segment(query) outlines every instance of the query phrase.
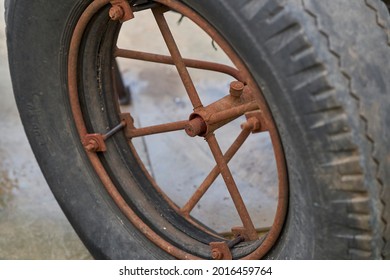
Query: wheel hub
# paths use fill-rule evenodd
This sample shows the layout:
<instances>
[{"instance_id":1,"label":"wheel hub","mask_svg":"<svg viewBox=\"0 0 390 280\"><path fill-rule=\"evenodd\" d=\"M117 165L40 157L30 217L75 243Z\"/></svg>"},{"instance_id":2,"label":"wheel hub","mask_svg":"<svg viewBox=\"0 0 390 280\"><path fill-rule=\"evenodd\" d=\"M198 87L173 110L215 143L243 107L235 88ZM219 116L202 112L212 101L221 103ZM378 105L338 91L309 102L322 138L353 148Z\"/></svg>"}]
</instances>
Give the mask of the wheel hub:
<instances>
[{"instance_id":1,"label":"wheel hub","mask_svg":"<svg viewBox=\"0 0 390 280\"><path fill-rule=\"evenodd\" d=\"M259 108L254 98L252 90L242 82L238 81L233 81L230 85L229 94L217 101L205 107L201 106L194 109L194 113L190 115L188 123L185 127L185 131L189 137L199 136L203 137L211 133L249 111L259 110Z\"/></svg>"},{"instance_id":2,"label":"wheel hub","mask_svg":"<svg viewBox=\"0 0 390 280\"><path fill-rule=\"evenodd\" d=\"M185 132L191 137L200 136L204 136L208 130L207 125L207 124L204 119L200 116L198 115L194 115L193 119L191 119L185 127Z\"/></svg>"}]
</instances>

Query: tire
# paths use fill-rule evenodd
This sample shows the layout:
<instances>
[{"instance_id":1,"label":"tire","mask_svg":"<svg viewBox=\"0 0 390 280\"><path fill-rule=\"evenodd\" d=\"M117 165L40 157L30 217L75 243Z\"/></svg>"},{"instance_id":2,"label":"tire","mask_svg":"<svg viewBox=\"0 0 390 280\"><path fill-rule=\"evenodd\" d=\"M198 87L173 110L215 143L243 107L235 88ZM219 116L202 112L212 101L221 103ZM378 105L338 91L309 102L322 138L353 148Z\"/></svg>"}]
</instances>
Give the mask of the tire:
<instances>
[{"instance_id":1,"label":"tire","mask_svg":"<svg viewBox=\"0 0 390 280\"><path fill-rule=\"evenodd\" d=\"M390 259L390 146L388 142L390 135L390 86L388 61L390 61L390 37L388 12L383 2L372 0L349 1L281 0L244 1L224 0L182 0L184 4L201 16L222 35L245 65L256 83L261 89L279 135L287 168L289 193L287 214L281 232L263 257L270 259ZM69 45L77 22L91 1L60 1L54 5L48 1L6 1L7 38L10 67L15 96L25 130L37 159L48 183L64 212L80 237L95 259L155 259L188 258L187 254L174 254L153 242L153 238L131 221L106 189L81 141L69 95L68 76L68 61ZM158 201L157 206L139 206L135 198L136 187L148 188L150 183L134 161L127 160L120 151L128 151L124 133L117 133L106 149L117 150L98 157L116 185L122 185L122 180L130 180L134 192L129 194L119 190L136 217L141 220L155 233L159 234L158 223L179 223L182 227L180 233L163 237L164 242L183 249L193 257L212 258L206 250L199 252L192 248L185 233L191 228L172 211L159 217L170 206L162 198L150 192L144 194L148 201ZM98 79L87 63L97 51L93 41L84 39L81 43L83 78L79 79L80 105L90 116L84 120L87 128L112 127L119 121L118 116L95 112L91 106L101 104L103 99L90 97L88 92L94 85L87 82ZM90 21L87 34L119 26L106 21L109 6L105 5ZM117 112L113 101L104 100L104 111ZM255 249L247 248L233 254L233 258L245 257ZM112 32L101 42L115 42L116 33ZM109 92L109 78L103 81L103 92ZM101 65L110 65L112 57L103 58ZM193 234L208 240L203 233L195 230ZM110 76L109 69L103 68L104 77ZM121 166L110 166L111 162L122 162ZM163 3L177 3L169 0Z\"/></svg>"}]
</instances>

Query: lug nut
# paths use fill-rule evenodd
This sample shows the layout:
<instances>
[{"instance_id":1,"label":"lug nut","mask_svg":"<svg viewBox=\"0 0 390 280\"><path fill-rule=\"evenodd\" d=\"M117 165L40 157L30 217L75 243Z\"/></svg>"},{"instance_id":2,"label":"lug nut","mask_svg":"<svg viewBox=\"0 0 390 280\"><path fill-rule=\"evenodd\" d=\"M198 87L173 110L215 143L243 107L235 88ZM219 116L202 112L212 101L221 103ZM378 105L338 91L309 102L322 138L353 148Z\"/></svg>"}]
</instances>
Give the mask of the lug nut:
<instances>
[{"instance_id":1,"label":"lug nut","mask_svg":"<svg viewBox=\"0 0 390 280\"><path fill-rule=\"evenodd\" d=\"M106 146L104 140L104 136L100 134L87 134L82 141L82 143L86 151L91 152L105 152L106 150Z\"/></svg>"},{"instance_id":2,"label":"lug nut","mask_svg":"<svg viewBox=\"0 0 390 280\"><path fill-rule=\"evenodd\" d=\"M250 117L245 123L241 124L241 128L244 130L256 131L260 129L261 128L261 124L259 120L255 117Z\"/></svg>"},{"instance_id":3,"label":"lug nut","mask_svg":"<svg viewBox=\"0 0 390 280\"><path fill-rule=\"evenodd\" d=\"M99 145L98 142L92 139L90 139L88 143L85 145L85 149L90 152L94 152L98 150L99 149Z\"/></svg>"},{"instance_id":4,"label":"lug nut","mask_svg":"<svg viewBox=\"0 0 390 280\"><path fill-rule=\"evenodd\" d=\"M112 7L111 8L109 11L109 15L111 19L111 20L115 21L120 20L124 17L124 11L120 5L116 5Z\"/></svg>"},{"instance_id":5,"label":"lug nut","mask_svg":"<svg viewBox=\"0 0 390 280\"><path fill-rule=\"evenodd\" d=\"M233 97L240 97L242 94L245 86L244 83L243 83L239 81L232 81L234 82L230 83L230 95Z\"/></svg>"},{"instance_id":6,"label":"lug nut","mask_svg":"<svg viewBox=\"0 0 390 280\"><path fill-rule=\"evenodd\" d=\"M213 249L212 251L212 255L211 253L213 259L216 260L221 260L223 258L223 254L217 249Z\"/></svg>"}]
</instances>

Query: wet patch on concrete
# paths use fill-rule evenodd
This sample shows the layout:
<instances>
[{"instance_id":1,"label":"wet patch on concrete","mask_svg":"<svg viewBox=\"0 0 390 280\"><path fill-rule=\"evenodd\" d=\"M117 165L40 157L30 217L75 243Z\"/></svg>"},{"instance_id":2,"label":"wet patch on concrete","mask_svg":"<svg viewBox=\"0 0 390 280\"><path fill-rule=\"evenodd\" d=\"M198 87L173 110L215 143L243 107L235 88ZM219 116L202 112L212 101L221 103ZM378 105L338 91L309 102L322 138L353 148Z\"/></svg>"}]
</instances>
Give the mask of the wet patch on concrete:
<instances>
[{"instance_id":1,"label":"wet patch on concrete","mask_svg":"<svg viewBox=\"0 0 390 280\"><path fill-rule=\"evenodd\" d=\"M0 166L0 213L5 208L6 208L7 204L12 200L14 189L16 189L18 185L18 180L11 177L8 170L4 170L2 166Z\"/></svg>"}]
</instances>

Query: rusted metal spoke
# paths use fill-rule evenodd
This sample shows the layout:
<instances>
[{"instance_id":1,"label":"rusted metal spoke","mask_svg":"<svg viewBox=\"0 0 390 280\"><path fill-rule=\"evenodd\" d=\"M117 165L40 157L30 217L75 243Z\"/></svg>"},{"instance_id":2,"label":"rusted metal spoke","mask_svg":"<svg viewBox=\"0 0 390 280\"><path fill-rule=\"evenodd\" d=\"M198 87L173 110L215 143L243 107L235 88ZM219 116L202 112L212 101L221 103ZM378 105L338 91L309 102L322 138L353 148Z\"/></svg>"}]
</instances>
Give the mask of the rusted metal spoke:
<instances>
[{"instance_id":1,"label":"rusted metal spoke","mask_svg":"<svg viewBox=\"0 0 390 280\"><path fill-rule=\"evenodd\" d=\"M180 210L183 215L188 216L195 206L213 183L220 173L219 167L216 165L209 174L199 187L188 201ZM233 157L243 144L250 134L252 132L248 129L243 129L239 135L233 143L226 152L224 156L224 160L228 163Z\"/></svg>"},{"instance_id":2,"label":"rusted metal spoke","mask_svg":"<svg viewBox=\"0 0 390 280\"><path fill-rule=\"evenodd\" d=\"M248 112L253 111L258 109L259 107L256 101L252 101L247 103L230 108L216 113L213 113L208 120L208 122L210 125L219 123L228 120L232 121L233 120L239 117Z\"/></svg>"},{"instance_id":3,"label":"rusted metal spoke","mask_svg":"<svg viewBox=\"0 0 390 280\"><path fill-rule=\"evenodd\" d=\"M169 51L172 57L172 59L178 71L180 77L186 90L189 97L194 108L202 107L202 103L197 92L193 82L189 73L186 67L186 65L181 55L178 47L176 43L168 25L162 12L159 8L154 8L156 9L152 9L155 19L157 23L162 34Z\"/></svg>"},{"instance_id":4,"label":"rusted metal spoke","mask_svg":"<svg viewBox=\"0 0 390 280\"><path fill-rule=\"evenodd\" d=\"M241 80L241 76L240 72L236 69L230 66L218 63L211 62L207 61L184 58L183 57L183 61L186 67L198 69L207 70L223 73L231 76L237 80ZM163 64L174 65L174 61L173 61L172 57L163 55L132 50L128 50L117 48L114 52L114 56L117 57L139 60Z\"/></svg>"},{"instance_id":5,"label":"rusted metal spoke","mask_svg":"<svg viewBox=\"0 0 390 280\"><path fill-rule=\"evenodd\" d=\"M133 138L138 137L155 134L170 132L174 131L183 130L188 123L187 119L186 121L181 121L163 124L145 127L139 128L132 128L128 129L126 134L128 138Z\"/></svg>"},{"instance_id":6,"label":"rusted metal spoke","mask_svg":"<svg viewBox=\"0 0 390 280\"><path fill-rule=\"evenodd\" d=\"M250 240L254 240L258 239L257 233L248 211L246 207L239 191L229 168L215 136L213 133L206 135L205 139L208 143L212 153L215 159L218 166L220 172L224 180L231 197L240 217L244 227Z\"/></svg>"}]
</instances>

